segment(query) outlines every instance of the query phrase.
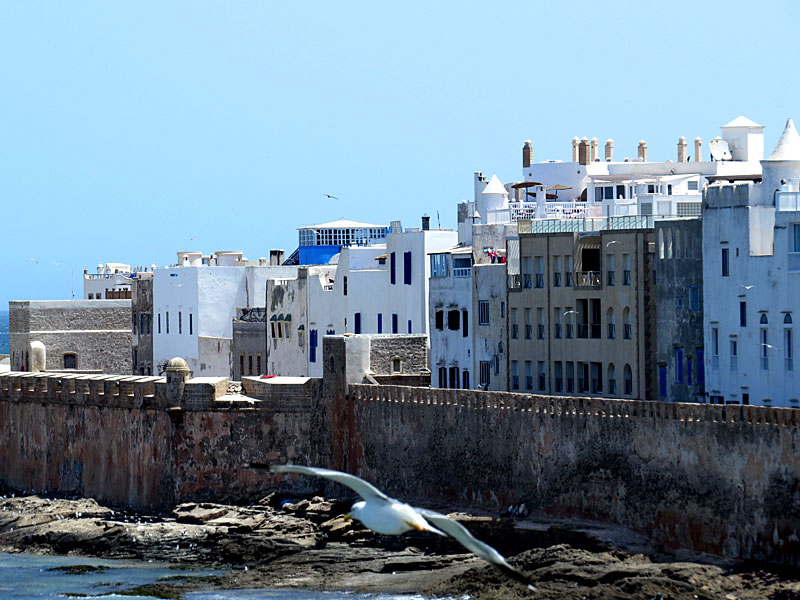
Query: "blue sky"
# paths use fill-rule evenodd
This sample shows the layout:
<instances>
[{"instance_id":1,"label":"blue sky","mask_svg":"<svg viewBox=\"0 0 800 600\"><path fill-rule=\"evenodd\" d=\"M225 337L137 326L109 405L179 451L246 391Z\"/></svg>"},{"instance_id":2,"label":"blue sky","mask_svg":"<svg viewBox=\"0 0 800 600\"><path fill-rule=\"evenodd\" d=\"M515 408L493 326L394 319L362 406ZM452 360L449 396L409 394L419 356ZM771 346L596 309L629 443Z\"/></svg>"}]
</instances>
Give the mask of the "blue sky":
<instances>
[{"instance_id":1,"label":"blue sky","mask_svg":"<svg viewBox=\"0 0 800 600\"><path fill-rule=\"evenodd\" d=\"M277 247L290 252L297 246L296 227L343 217L385 224L395 218L416 226L422 213L440 214L442 227L455 226L455 203L472 195L472 172L497 173L503 181L520 178L522 141L533 139L535 160L568 159L573 135L614 139L617 155L635 155L637 140L646 138L651 160L673 159L678 136L712 138L724 123L742 114L766 126L766 146L772 148L788 116L800 118L796 31L799 10L795 2L507 2L147 2L41 2L5 0L0 8L0 300L71 298L72 281L80 298L82 270L107 261L146 265L175 262L175 251L241 249L252 260Z\"/></svg>"}]
</instances>

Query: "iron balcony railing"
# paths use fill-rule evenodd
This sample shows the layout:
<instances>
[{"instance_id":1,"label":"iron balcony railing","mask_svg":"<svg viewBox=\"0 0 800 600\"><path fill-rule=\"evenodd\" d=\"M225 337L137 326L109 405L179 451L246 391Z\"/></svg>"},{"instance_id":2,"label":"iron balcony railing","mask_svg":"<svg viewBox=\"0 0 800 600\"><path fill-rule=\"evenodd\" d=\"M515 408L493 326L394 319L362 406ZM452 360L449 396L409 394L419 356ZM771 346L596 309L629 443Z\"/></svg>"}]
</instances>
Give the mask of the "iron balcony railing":
<instances>
[{"instance_id":1,"label":"iron balcony railing","mask_svg":"<svg viewBox=\"0 0 800 600\"><path fill-rule=\"evenodd\" d=\"M598 271L581 271L575 273L575 277L576 287L601 287L601 273Z\"/></svg>"}]
</instances>

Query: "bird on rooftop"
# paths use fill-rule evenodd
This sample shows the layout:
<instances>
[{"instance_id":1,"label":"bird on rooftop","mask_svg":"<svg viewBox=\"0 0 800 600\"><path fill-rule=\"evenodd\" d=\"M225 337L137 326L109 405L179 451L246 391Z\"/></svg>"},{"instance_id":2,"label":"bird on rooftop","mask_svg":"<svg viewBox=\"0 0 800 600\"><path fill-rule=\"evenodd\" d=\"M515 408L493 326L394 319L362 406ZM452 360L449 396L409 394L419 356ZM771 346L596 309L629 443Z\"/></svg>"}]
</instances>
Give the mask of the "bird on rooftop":
<instances>
[{"instance_id":1,"label":"bird on rooftop","mask_svg":"<svg viewBox=\"0 0 800 600\"><path fill-rule=\"evenodd\" d=\"M338 201L338 198L332 195L325 193L323 195L330 199L337 199Z\"/></svg>"},{"instance_id":2,"label":"bird on rooftop","mask_svg":"<svg viewBox=\"0 0 800 600\"><path fill-rule=\"evenodd\" d=\"M348 517L357 519L366 527L378 533L386 535L397 535L413 530L426 531L440 535L449 535L474 554L488 562L515 580L526 585L532 592L536 589L529 578L509 564L502 555L489 545L473 537L466 528L455 520L437 512L414 507L391 498L366 481L350 474L333 470L296 465L267 465L256 463L249 463L250 468L266 468L272 473L297 473L325 478L342 484L356 492L364 500L354 503Z\"/></svg>"}]
</instances>

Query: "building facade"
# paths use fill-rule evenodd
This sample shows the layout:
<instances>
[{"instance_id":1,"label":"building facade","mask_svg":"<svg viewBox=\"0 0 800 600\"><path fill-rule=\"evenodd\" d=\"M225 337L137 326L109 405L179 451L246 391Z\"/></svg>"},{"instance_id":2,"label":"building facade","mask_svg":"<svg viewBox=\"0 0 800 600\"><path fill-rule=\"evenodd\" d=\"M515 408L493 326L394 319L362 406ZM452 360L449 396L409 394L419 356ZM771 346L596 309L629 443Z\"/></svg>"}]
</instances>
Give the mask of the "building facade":
<instances>
[{"instance_id":1,"label":"building facade","mask_svg":"<svg viewBox=\"0 0 800 600\"><path fill-rule=\"evenodd\" d=\"M719 183L708 188L705 195L703 221L705 358L709 401L713 403L758 404L775 406L800 407L800 381L795 368L795 320L800 319L800 175L800 138L790 118L770 158L761 161L763 171L761 183Z\"/></svg>"},{"instance_id":2,"label":"building facade","mask_svg":"<svg viewBox=\"0 0 800 600\"><path fill-rule=\"evenodd\" d=\"M154 371L153 354L153 272L137 272L130 280L131 293L132 355L132 373L140 375L151 375L160 373Z\"/></svg>"}]
</instances>

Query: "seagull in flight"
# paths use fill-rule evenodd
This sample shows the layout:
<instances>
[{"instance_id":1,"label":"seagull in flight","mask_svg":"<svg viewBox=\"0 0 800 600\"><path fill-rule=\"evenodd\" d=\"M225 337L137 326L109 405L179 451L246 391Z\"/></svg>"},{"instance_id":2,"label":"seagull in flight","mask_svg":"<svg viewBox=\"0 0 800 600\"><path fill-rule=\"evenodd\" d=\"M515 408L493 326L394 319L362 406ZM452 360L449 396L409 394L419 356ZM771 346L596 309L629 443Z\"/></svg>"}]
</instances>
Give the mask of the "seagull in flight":
<instances>
[{"instance_id":1,"label":"seagull in flight","mask_svg":"<svg viewBox=\"0 0 800 600\"><path fill-rule=\"evenodd\" d=\"M329 199L337 199L338 201L338 198L332 195L325 193L322 194L327 197Z\"/></svg>"},{"instance_id":2,"label":"seagull in flight","mask_svg":"<svg viewBox=\"0 0 800 600\"><path fill-rule=\"evenodd\" d=\"M620 242L616 240L612 240L607 243L606 246L607 247L613 244L617 244L620 243Z\"/></svg>"},{"instance_id":3,"label":"seagull in flight","mask_svg":"<svg viewBox=\"0 0 800 600\"><path fill-rule=\"evenodd\" d=\"M35 258L33 257L31 257L27 259L28 262L32 262L33 263L38 264L39 261Z\"/></svg>"},{"instance_id":4,"label":"seagull in flight","mask_svg":"<svg viewBox=\"0 0 800 600\"><path fill-rule=\"evenodd\" d=\"M751 284L752 285L736 284L740 287L744 288L745 290L749 290L755 286Z\"/></svg>"},{"instance_id":5,"label":"seagull in flight","mask_svg":"<svg viewBox=\"0 0 800 600\"><path fill-rule=\"evenodd\" d=\"M577 314L577 311L575 310L569 310L563 313L562 312L562 316L564 316L570 314Z\"/></svg>"},{"instance_id":6,"label":"seagull in flight","mask_svg":"<svg viewBox=\"0 0 800 600\"><path fill-rule=\"evenodd\" d=\"M250 468L267 469L272 473L297 473L325 478L342 484L356 492L364 500L354 503L348 516L361 521L366 527L378 533L389 535L397 535L413 530L426 531L440 535L450 535L468 550L496 567L515 580L526 585L532 591L536 590L529 578L509 564L502 555L489 545L473 537L466 528L455 520L437 512L414 507L391 498L366 481L350 474L333 470L296 465L267 465L259 463L249 463Z\"/></svg>"}]
</instances>

